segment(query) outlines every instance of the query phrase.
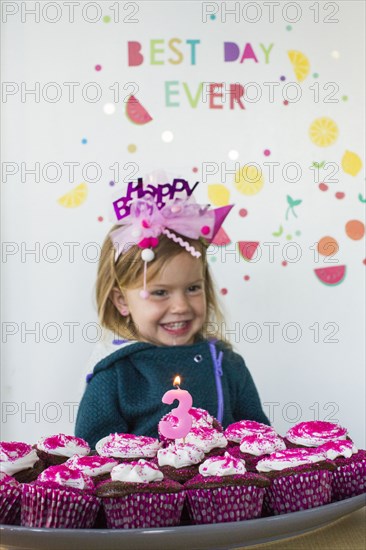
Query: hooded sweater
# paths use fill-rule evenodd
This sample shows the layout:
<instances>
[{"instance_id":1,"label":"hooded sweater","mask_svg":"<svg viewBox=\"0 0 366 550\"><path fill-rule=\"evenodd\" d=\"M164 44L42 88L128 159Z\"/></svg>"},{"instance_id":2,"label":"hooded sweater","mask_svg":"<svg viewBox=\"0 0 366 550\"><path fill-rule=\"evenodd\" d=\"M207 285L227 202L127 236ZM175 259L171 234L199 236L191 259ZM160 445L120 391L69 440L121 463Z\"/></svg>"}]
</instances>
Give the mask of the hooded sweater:
<instances>
[{"instance_id":1,"label":"hooded sweater","mask_svg":"<svg viewBox=\"0 0 366 550\"><path fill-rule=\"evenodd\" d=\"M181 346L159 346L144 342L134 342L111 353L97 363L92 374L87 377L87 385L79 407L76 422L75 435L85 439L93 449L98 440L114 432L158 437L158 422L177 405L164 405L161 398L165 392L173 388L173 380L178 374L182 381L181 389L187 389L192 396L194 407L205 409L216 418L221 408L222 423L224 428L234 422L244 419L270 424L262 409L258 393L251 375L243 359L222 341L211 342L203 340L194 344Z\"/></svg>"}]
</instances>

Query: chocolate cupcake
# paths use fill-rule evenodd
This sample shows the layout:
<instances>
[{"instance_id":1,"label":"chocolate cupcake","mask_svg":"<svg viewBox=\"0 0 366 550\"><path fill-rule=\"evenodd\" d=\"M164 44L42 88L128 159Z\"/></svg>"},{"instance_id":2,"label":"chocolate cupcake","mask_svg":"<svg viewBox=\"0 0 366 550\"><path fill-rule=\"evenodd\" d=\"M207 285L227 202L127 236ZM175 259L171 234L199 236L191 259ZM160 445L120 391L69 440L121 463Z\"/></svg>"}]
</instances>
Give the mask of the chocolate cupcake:
<instances>
[{"instance_id":1,"label":"chocolate cupcake","mask_svg":"<svg viewBox=\"0 0 366 550\"><path fill-rule=\"evenodd\" d=\"M247 472L243 461L237 459L228 453L223 456L211 457L199 466L199 474L184 484L187 495L188 503L188 510L193 524L204 524L239 521L261 517L262 505L265 491L265 487L269 485L269 481L264 476Z\"/></svg>"},{"instance_id":2,"label":"chocolate cupcake","mask_svg":"<svg viewBox=\"0 0 366 550\"><path fill-rule=\"evenodd\" d=\"M44 462L39 457L36 451L28 443L14 442L0 442L0 470L6 474L12 476L20 483L30 482L36 479L46 466Z\"/></svg>"},{"instance_id":3,"label":"chocolate cupcake","mask_svg":"<svg viewBox=\"0 0 366 550\"><path fill-rule=\"evenodd\" d=\"M96 489L96 493L102 500L107 522L107 527L111 529L119 529L165 527L174 526L179 524L185 496L181 485L173 480L165 479L163 474L155 464L142 459L137 461L122 463L112 469L111 476L111 481L106 481L99 484Z\"/></svg>"},{"instance_id":4,"label":"chocolate cupcake","mask_svg":"<svg viewBox=\"0 0 366 550\"><path fill-rule=\"evenodd\" d=\"M58 465L62 464L75 454L84 456L90 454L90 448L87 442L80 438L60 433L52 436L41 438L35 446L38 456L48 465Z\"/></svg>"},{"instance_id":5,"label":"chocolate cupcake","mask_svg":"<svg viewBox=\"0 0 366 550\"><path fill-rule=\"evenodd\" d=\"M119 462L112 458L99 456L98 455L86 456L74 455L64 463L69 469L79 471L88 476L91 477L95 485L110 478L110 472Z\"/></svg>"},{"instance_id":6,"label":"chocolate cupcake","mask_svg":"<svg viewBox=\"0 0 366 550\"><path fill-rule=\"evenodd\" d=\"M222 426L218 420L210 414L207 410L199 408L191 407L188 412L192 418L192 428L210 428L218 431L223 432ZM162 417L162 421L167 421L174 426L178 424L178 419L171 413L169 413ZM159 437L160 441L164 443L164 445L169 445L175 441L167 438L161 433L158 424Z\"/></svg>"},{"instance_id":7,"label":"chocolate cupcake","mask_svg":"<svg viewBox=\"0 0 366 550\"><path fill-rule=\"evenodd\" d=\"M198 466L205 458L205 454L203 450L190 443L181 443L171 444L167 447L158 451L157 456L157 461L158 465L165 477L181 483L184 483L193 477L198 474Z\"/></svg>"},{"instance_id":8,"label":"chocolate cupcake","mask_svg":"<svg viewBox=\"0 0 366 550\"><path fill-rule=\"evenodd\" d=\"M225 453L227 446L227 440L223 433L212 428L206 427L199 427L195 428L192 428L184 439L184 442L192 444L202 450L205 454L207 458L211 456L222 455Z\"/></svg>"},{"instance_id":9,"label":"chocolate cupcake","mask_svg":"<svg viewBox=\"0 0 366 550\"><path fill-rule=\"evenodd\" d=\"M20 512L21 492L21 485L13 477L8 475L4 472L0 472L0 524L14 524Z\"/></svg>"},{"instance_id":10,"label":"chocolate cupcake","mask_svg":"<svg viewBox=\"0 0 366 550\"><path fill-rule=\"evenodd\" d=\"M347 429L334 423L323 421L305 421L297 424L288 430L285 436L285 440L287 448L317 447L330 441L342 440L346 440L348 436Z\"/></svg>"},{"instance_id":11,"label":"chocolate cupcake","mask_svg":"<svg viewBox=\"0 0 366 550\"><path fill-rule=\"evenodd\" d=\"M157 439L152 437L140 436L132 434L118 433L113 433L108 436L103 438L96 443L96 452L101 456L113 458L119 462L124 462L135 461L139 459L152 459L156 457L161 445Z\"/></svg>"},{"instance_id":12,"label":"chocolate cupcake","mask_svg":"<svg viewBox=\"0 0 366 550\"><path fill-rule=\"evenodd\" d=\"M239 446L235 446L229 447L228 452L237 458L244 460L248 471L256 472L256 464L264 457L274 452L284 450L286 449L286 445L282 437L272 432L262 433L258 433L251 435L247 435L242 438Z\"/></svg>"},{"instance_id":13,"label":"chocolate cupcake","mask_svg":"<svg viewBox=\"0 0 366 550\"><path fill-rule=\"evenodd\" d=\"M331 502L332 473L336 468L334 463L325 459L324 454L313 449L286 449L286 450L273 453L257 463L256 468L259 473L264 475L269 479L270 484L266 491L263 504L265 513L269 515L278 515L313 508L327 504Z\"/></svg>"},{"instance_id":14,"label":"chocolate cupcake","mask_svg":"<svg viewBox=\"0 0 366 550\"><path fill-rule=\"evenodd\" d=\"M22 489L21 512L21 525L34 528L89 528L93 526L100 506L100 501L95 495L94 484L90 477L76 470L71 470L64 465L50 467L40 474L37 480L29 484L23 484Z\"/></svg>"},{"instance_id":15,"label":"chocolate cupcake","mask_svg":"<svg viewBox=\"0 0 366 550\"><path fill-rule=\"evenodd\" d=\"M224 434L228 441L229 447L239 445L243 437L250 435L261 434L270 434L277 435L275 429L265 424L250 420L242 420L231 424L225 429Z\"/></svg>"},{"instance_id":16,"label":"chocolate cupcake","mask_svg":"<svg viewBox=\"0 0 366 550\"><path fill-rule=\"evenodd\" d=\"M332 474L332 501L337 501L353 497L366 492L366 450L358 450L351 440L339 440L337 441L331 441L320 446L316 450L323 453L325 457L333 461L336 465L336 469Z\"/></svg>"}]
</instances>

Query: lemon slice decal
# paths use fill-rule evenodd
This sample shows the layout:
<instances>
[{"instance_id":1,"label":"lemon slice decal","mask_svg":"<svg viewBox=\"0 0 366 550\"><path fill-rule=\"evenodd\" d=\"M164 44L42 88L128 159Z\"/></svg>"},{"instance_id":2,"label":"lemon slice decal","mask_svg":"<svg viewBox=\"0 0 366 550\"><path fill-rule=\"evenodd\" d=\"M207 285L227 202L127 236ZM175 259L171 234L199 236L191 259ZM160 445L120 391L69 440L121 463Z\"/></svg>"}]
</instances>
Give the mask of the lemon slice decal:
<instances>
[{"instance_id":1,"label":"lemon slice decal","mask_svg":"<svg viewBox=\"0 0 366 550\"><path fill-rule=\"evenodd\" d=\"M82 183L69 192L57 199L57 202L62 206L66 208L72 208L80 206L86 199L88 191L86 183Z\"/></svg>"},{"instance_id":2,"label":"lemon slice decal","mask_svg":"<svg viewBox=\"0 0 366 550\"><path fill-rule=\"evenodd\" d=\"M264 184L264 180L262 172L259 167L250 165L248 166L244 166L239 169L235 175L234 184L237 190L241 193L248 196L253 195L259 192L262 188Z\"/></svg>"},{"instance_id":3,"label":"lemon slice decal","mask_svg":"<svg viewBox=\"0 0 366 550\"><path fill-rule=\"evenodd\" d=\"M310 71L310 64L308 58L301 52L293 50L288 51L288 56L292 64L297 80L301 83L307 77Z\"/></svg>"},{"instance_id":4,"label":"lemon slice decal","mask_svg":"<svg viewBox=\"0 0 366 550\"><path fill-rule=\"evenodd\" d=\"M309 132L310 138L312 142L316 145L320 147L326 147L332 144L336 141L339 132L336 123L331 119L327 117L322 117L313 121L310 127Z\"/></svg>"},{"instance_id":5,"label":"lemon slice decal","mask_svg":"<svg viewBox=\"0 0 366 550\"><path fill-rule=\"evenodd\" d=\"M341 163L343 171L348 174L355 176L358 174L362 167L362 162L360 158L356 153L346 150L342 158L342 162Z\"/></svg>"},{"instance_id":6,"label":"lemon slice decal","mask_svg":"<svg viewBox=\"0 0 366 550\"><path fill-rule=\"evenodd\" d=\"M226 206L229 202L230 192L224 185L220 184L212 184L208 186L208 196L210 203L216 206Z\"/></svg>"}]
</instances>

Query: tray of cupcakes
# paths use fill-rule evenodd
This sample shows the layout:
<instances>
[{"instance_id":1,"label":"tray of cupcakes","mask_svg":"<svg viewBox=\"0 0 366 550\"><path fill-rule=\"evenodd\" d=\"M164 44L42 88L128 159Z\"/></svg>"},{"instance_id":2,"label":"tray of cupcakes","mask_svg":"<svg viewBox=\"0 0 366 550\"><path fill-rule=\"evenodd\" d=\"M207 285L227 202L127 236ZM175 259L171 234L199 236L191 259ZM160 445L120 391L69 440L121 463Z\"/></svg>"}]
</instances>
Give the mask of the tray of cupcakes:
<instances>
[{"instance_id":1,"label":"tray of cupcakes","mask_svg":"<svg viewBox=\"0 0 366 550\"><path fill-rule=\"evenodd\" d=\"M292 427L283 438L272 427L246 419L232 424L225 429L206 411L192 407L189 411L193 419L192 426L184 439L169 439L159 431L159 439L129 434L112 433L100 440L92 452L86 441L70 435L58 434L42 438L34 445L13 441L0 443L0 519L3 543L21 539L29 532L47 531L59 540L61 532L67 541L88 535L92 540L90 548L98 547L99 534L110 534L112 543L116 536L130 533L126 540L131 548L131 533L143 535L154 532L159 536L152 539L159 545L161 536L172 536L172 548L178 549L176 537L187 547L185 536L206 535L205 528L210 528L206 546L195 543L194 548L225 548L219 544L219 534L225 533L230 525L230 536L238 536L243 542L272 540L274 536L286 536L318 526L364 505L366 489L366 451L358 450L343 427L329 422L319 421L302 422ZM163 420L174 424L178 420L169 413ZM150 537L149 548L155 547ZM313 519L318 512L319 522ZM138 547L145 547L141 540Z\"/></svg>"}]
</instances>

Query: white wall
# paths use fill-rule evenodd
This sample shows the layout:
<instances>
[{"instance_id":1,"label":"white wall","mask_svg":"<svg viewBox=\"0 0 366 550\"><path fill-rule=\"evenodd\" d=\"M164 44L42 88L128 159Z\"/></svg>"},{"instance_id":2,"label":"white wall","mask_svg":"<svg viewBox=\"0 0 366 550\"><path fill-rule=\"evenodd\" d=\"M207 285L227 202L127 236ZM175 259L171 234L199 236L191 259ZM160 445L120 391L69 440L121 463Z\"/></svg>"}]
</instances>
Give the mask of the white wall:
<instances>
[{"instance_id":1,"label":"white wall","mask_svg":"<svg viewBox=\"0 0 366 550\"><path fill-rule=\"evenodd\" d=\"M72 23L65 3L40 4L40 20L23 10L33 8L34 2L3 3L3 78L7 95L3 95L2 278L2 439L33 442L42 435L73 431L73 420L80 395L80 380L97 335L93 290L98 249L111 224L108 215L111 202L130 178L163 171L170 177L184 176L192 183L201 180L196 199L206 202L210 184L224 184L236 206L224 227L233 241L260 241L261 257L250 263L233 254L217 252L211 266L219 288L228 288L222 300L227 312L227 330L252 371L268 414L272 410L274 425L282 434L296 421L318 418L336 421L347 427L356 444L365 448L364 288L364 239L350 240L344 229L349 220L363 220L364 169L355 176L345 173L340 164L346 149L362 156L364 149L364 4L356 1L319 4L319 23L308 3L280 3L270 23L268 7L256 2L238 20L219 11L221 2L204 6L199 2L122 2L118 23L107 2L79 3ZM255 82L263 97L256 102L244 100L245 109L231 109L226 95L221 109L210 109L206 95L192 109L184 93L183 81L194 95L200 82L240 83ZM337 240L340 249L334 259L348 268L345 280L339 286L325 286L315 277L314 268L330 266L314 254L314 244L327 234ZM250 197L242 194L234 187L234 176L223 172L255 161L262 167L265 182L262 191ZM320 149L309 139L308 130L314 119L327 116L336 122L340 133L334 144ZM134 125L126 118L123 99L138 86L137 96L154 120L143 126ZM259 61L224 62L223 42L236 42L242 51L249 42ZM88 188L88 199L78 208L67 209L57 204L57 199L84 181ZM310 61L310 73L303 82L297 82L287 51L302 51ZM310 168L314 161L334 163L339 169L327 192L320 191L317 184L331 175L332 165L322 169L317 183ZM127 41L140 41L146 62L139 66L128 67ZM165 52L156 56L163 65L150 65L148 50L151 39L164 39ZM170 96L180 107L167 107L164 88L167 81L179 81L179 95ZM183 61L175 66L167 60L178 57L166 45L174 36L182 40ZM113 115L104 114L103 106L114 101L111 86L118 81L121 93ZM303 201L286 222L286 195ZM103 97L95 103L88 101L91 81L99 84ZM85 172L86 163L98 163L102 175L97 182L89 182L95 172ZM302 172L299 181L291 182L295 172L282 173L288 163L296 163ZM185 41L198 38L195 66L191 64L191 51ZM113 19L108 23L86 21L98 16L97 8ZM282 95L287 89L290 99L296 90L302 98L285 106ZM203 22L202 9L217 10L216 19ZM69 101L66 82L76 82L74 103ZM66 162L80 163L75 169L75 181L70 181ZM120 181L111 188L114 164L119 163ZM165 144L160 137L165 130L173 131L174 141ZM39 85L40 99L20 93ZM40 181L24 171L33 167L39 162ZM53 81L61 93L60 101L50 102L56 89L46 85ZM267 47L274 43L267 64L260 43ZM4 4L18 6L18 13L6 15ZM267 162L278 163L271 183ZM261 7L263 16L254 24L244 20L252 18ZM57 171L47 163L59 164L60 181L51 182ZM298 260L282 266L283 258L290 260L297 250ZM269 101L269 83L274 83L274 102ZM303 11L298 22L290 24L300 6ZM239 153L236 162L227 155L233 149ZM271 340L268 323L277 323ZM126 149L132 143L138 148L133 154ZM345 192L344 199L336 199L335 192ZM245 218L238 214L243 207L249 212ZM282 224L283 235L272 236ZM275 252L272 261L269 255L270 245ZM326 17L339 22L323 22Z\"/></svg>"}]
</instances>

